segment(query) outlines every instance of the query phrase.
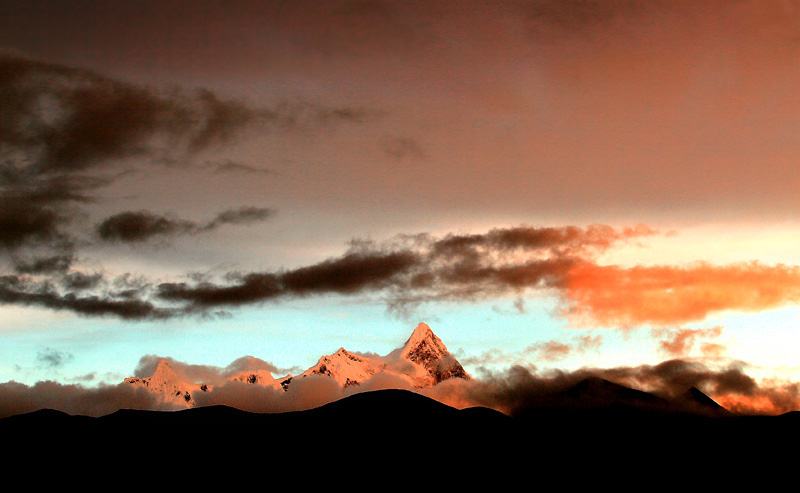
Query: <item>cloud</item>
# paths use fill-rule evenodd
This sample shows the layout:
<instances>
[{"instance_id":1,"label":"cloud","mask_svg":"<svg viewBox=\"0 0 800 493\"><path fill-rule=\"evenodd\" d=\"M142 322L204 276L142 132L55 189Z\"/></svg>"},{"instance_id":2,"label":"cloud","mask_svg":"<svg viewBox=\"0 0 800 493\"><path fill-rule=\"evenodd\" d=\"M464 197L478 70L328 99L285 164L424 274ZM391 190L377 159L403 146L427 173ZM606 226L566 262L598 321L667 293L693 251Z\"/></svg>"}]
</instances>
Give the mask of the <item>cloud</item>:
<instances>
[{"instance_id":1,"label":"cloud","mask_svg":"<svg viewBox=\"0 0 800 493\"><path fill-rule=\"evenodd\" d=\"M770 309L800 301L800 267L779 264L771 266L756 262L740 263L718 266L703 262L685 266L639 266L629 267L597 265L588 261L574 264L565 278L564 295L569 305L568 311L573 317L604 326L673 325L702 320L712 314L728 310L755 311Z\"/></svg>"},{"instance_id":2,"label":"cloud","mask_svg":"<svg viewBox=\"0 0 800 493\"><path fill-rule=\"evenodd\" d=\"M59 367L75 359L73 354L56 350L52 348L47 348L37 352L36 360L49 368Z\"/></svg>"},{"instance_id":3,"label":"cloud","mask_svg":"<svg viewBox=\"0 0 800 493\"><path fill-rule=\"evenodd\" d=\"M211 219L202 223L156 214L145 210L133 211L127 211L108 217L96 226L97 235L104 241L129 243L144 242L156 237L165 237L196 234L214 230L225 225L243 225L266 220L275 213L274 209L244 206L239 208L229 209L221 212Z\"/></svg>"},{"instance_id":4,"label":"cloud","mask_svg":"<svg viewBox=\"0 0 800 493\"><path fill-rule=\"evenodd\" d=\"M575 325L630 328L647 325L661 328L699 321L726 310L753 311L771 309L800 301L800 267L779 264L771 266L756 262L716 265L702 262L684 265L626 266L597 264L600 255L616 245L633 242L658 233L647 226L620 228L598 225L584 227L533 227L524 225L471 234L450 234L438 237L427 234L403 235L382 243L354 240L345 254L291 269L255 272L229 272L220 277L161 282L142 280L133 288L110 286L101 276L73 270L61 271L55 279L67 291L59 291L50 279L13 275L0 278L0 302L71 310L84 315L115 315L129 319L154 319L193 314L206 314L217 309L309 296L332 295L373 295L381 297L392 314L410 313L421 304L439 301L477 301L500 297L520 297L532 291L546 292L562 300L561 310ZM101 223L100 233L106 240L142 241L159 236L200 233L228 224L242 224L269 218L272 210L245 207L223 211L205 222L174 219L142 211L119 214ZM661 347L677 354L701 334L683 331ZM723 345L706 341L699 348L709 354L722 352Z\"/></svg>"},{"instance_id":5,"label":"cloud","mask_svg":"<svg viewBox=\"0 0 800 493\"><path fill-rule=\"evenodd\" d=\"M369 253L357 252L347 254L339 258L327 260L317 264L277 273L253 273L239 276L234 284L222 285L206 282L195 285L184 283L163 283L158 286L157 296L163 300L185 302L197 308L205 308L223 305L229 306L260 302L285 296L297 296L332 293L348 294L370 289L377 289L391 285L399 277L403 276L406 270L418 260L412 252Z\"/></svg>"},{"instance_id":6,"label":"cloud","mask_svg":"<svg viewBox=\"0 0 800 493\"><path fill-rule=\"evenodd\" d=\"M541 371L516 365L499 372L482 371L472 380L451 379L431 388L415 390L423 394L455 407L485 406L513 415L540 404L548 396L568 389L586 378L599 378L666 397L679 397L692 387L696 387L730 410L742 414L780 414L800 408L800 384L768 378L758 381L746 373L747 365L737 361L723 361L712 364L690 359L670 359L654 365L602 368L585 367L574 371L554 370ZM313 408L359 392L391 388L409 389L407 381L380 372L357 386L342 388L332 379L319 375L294 379L288 390L227 380L229 376L242 370L277 370L272 364L252 357L241 357L225 367L189 364L167 358L177 373L186 380L209 384L208 390L192 395L199 406L224 405L252 412L287 412ZM94 388L44 381L30 386L14 382L0 383L0 417L49 408L75 414L98 416L110 413L122 408L147 409L175 409L172 405L143 388L136 389L128 385L103 385ZM150 376L161 357L148 355L140 360L135 372L136 376ZM49 360L49 352L43 357Z\"/></svg>"},{"instance_id":7,"label":"cloud","mask_svg":"<svg viewBox=\"0 0 800 493\"><path fill-rule=\"evenodd\" d=\"M165 410L173 408L161 402L145 389L135 389L128 385L104 385L93 389L79 385L66 385L51 381L42 381L30 386L13 382L0 383L0 418L35 411L41 409L53 409L76 415L102 416L123 408L134 409L144 409Z\"/></svg>"},{"instance_id":8,"label":"cloud","mask_svg":"<svg viewBox=\"0 0 800 493\"><path fill-rule=\"evenodd\" d=\"M425 159L427 154L417 140L409 137L392 137L381 140L380 147L386 155L394 160L399 161L409 160L414 161Z\"/></svg>"},{"instance_id":9,"label":"cloud","mask_svg":"<svg viewBox=\"0 0 800 493\"><path fill-rule=\"evenodd\" d=\"M679 397L692 387L696 387L720 403L730 404L729 410L743 414L779 414L800 408L800 386L794 383L767 379L758 381L746 373L746 365L736 361L715 365L687 359L671 359L655 365L603 368L582 368L574 371L554 370L540 371L515 365L501 372L483 372L481 376L469 381L457 379L449 380L430 388L415 390L423 394L455 407L485 406L513 415L539 404L549 395L566 390L582 380L592 377L606 379L619 384L667 397ZM207 405L222 404L256 412L282 412L312 408L355 393L387 388L409 388L407 383L380 372L360 385L341 389L332 379L318 375L294 380L288 392L271 388L237 382L228 382L196 396L198 404Z\"/></svg>"},{"instance_id":10,"label":"cloud","mask_svg":"<svg viewBox=\"0 0 800 493\"><path fill-rule=\"evenodd\" d=\"M484 233L433 236L428 234L402 235L383 243L354 240L345 254L291 269L250 273L228 272L219 281L209 278L180 282L140 283L135 290L90 291L104 283L98 274L62 271L60 284L69 291L60 293L51 283L22 276L5 276L0 283L0 301L71 310L87 315L116 315L126 318L162 318L303 296L372 294L381 296L391 311L402 315L420 304L438 301L471 301L510 296L519 297L532 290L543 290L563 300L563 311L574 323L592 327L681 326L727 310L758 311L800 302L800 267L777 264L771 267L757 262L717 265L702 262L676 266L626 266L597 264L598 256L618 244L634 242L658 233L647 226L624 228L594 225L586 227L540 227L522 226L492 229ZM272 209L245 207L223 211L204 222L175 219L143 211L118 214L105 220L98 228L99 235L108 241L145 241L151 238L210 231L227 224L244 224L270 218ZM686 332L662 346L666 350L678 352L700 334ZM710 353L722 351L722 346L706 342L701 349ZM30 264L26 267L32 272L47 268ZM41 260L58 264L58 256Z\"/></svg>"},{"instance_id":11,"label":"cloud","mask_svg":"<svg viewBox=\"0 0 800 493\"><path fill-rule=\"evenodd\" d=\"M227 161L210 163L208 165L216 174L231 173L237 173L235 172L250 174L272 174L276 172L274 170L254 166L229 160L225 160Z\"/></svg>"},{"instance_id":12,"label":"cloud","mask_svg":"<svg viewBox=\"0 0 800 493\"><path fill-rule=\"evenodd\" d=\"M558 286L575 261L574 255L606 250L615 242L655 233L645 226L620 230L602 226L553 228L522 227L497 229L484 234L464 235L450 235L440 238L421 235L400 238L383 246L365 242L354 242L349 253L311 265L280 272L261 272L232 276L235 282L227 284L204 282L193 285L186 283L163 283L158 286L156 297L173 302L184 302L197 309L226 305L240 305L286 297L327 294L351 294L389 290L393 307L430 299L464 299L517 292L526 288Z\"/></svg>"},{"instance_id":13,"label":"cloud","mask_svg":"<svg viewBox=\"0 0 800 493\"><path fill-rule=\"evenodd\" d=\"M199 89L193 92L172 90L167 91L133 84L110 78L90 70L3 54L0 58L0 91L4 105L0 118L0 143L14 156L24 156L33 162L33 166L40 172L72 172L111 165L115 161L137 156L160 160L198 153L229 142L247 129L261 124L263 130L302 127L312 128L339 122L362 122L375 114L367 109L329 107L307 102L279 102L273 107L257 107L241 100L225 99L206 89Z\"/></svg>"},{"instance_id":14,"label":"cloud","mask_svg":"<svg viewBox=\"0 0 800 493\"><path fill-rule=\"evenodd\" d=\"M797 383L767 379L758 381L746 373L746 365L736 361L721 365L709 365L699 361L684 359L672 359L655 365L603 368L582 368L574 371L550 370L541 372L521 366L513 366L501 372L485 372L481 377L469 382L461 382L447 387L427 389L426 394L450 403L458 403L462 406L480 405L497 409L512 415L520 413L529 407L538 405L549 395L566 390L589 377L602 378L629 387L667 397L679 397L692 387L696 387L729 410L743 414L780 414L800 408L800 388Z\"/></svg>"},{"instance_id":15,"label":"cloud","mask_svg":"<svg viewBox=\"0 0 800 493\"><path fill-rule=\"evenodd\" d=\"M591 349L597 349L602 343L602 336L596 335L588 335L576 336L573 343L566 343L554 340L537 343L526 349L526 353L536 353L537 360L552 361L556 361L578 354L582 354Z\"/></svg>"},{"instance_id":16,"label":"cloud","mask_svg":"<svg viewBox=\"0 0 800 493\"><path fill-rule=\"evenodd\" d=\"M675 330L664 329L653 331L655 335L661 335L664 337L659 344L661 349L669 355L674 357L687 356L700 341L700 352L708 357L714 355L719 356L725 349L724 345L702 341L702 339L713 339L721 336L723 327L717 326L706 329L693 329L683 328Z\"/></svg>"},{"instance_id":17,"label":"cloud","mask_svg":"<svg viewBox=\"0 0 800 493\"><path fill-rule=\"evenodd\" d=\"M32 281L23 277L11 275L0 276L0 304L5 304L27 306L35 306L55 310L66 310L80 315L93 317L114 316L125 320L162 319L173 317L179 315L174 310L157 306L147 300L115 298L104 294L93 294L79 295L73 292L60 292L48 282L42 282Z\"/></svg>"},{"instance_id":18,"label":"cloud","mask_svg":"<svg viewBox=\"0 0 800 493\"><path fill-rule=\"evenodd\" d=\"M15 258L14 267L15 271L22 274L35 274L59 272L64 272L68 270L74 261L74 256L70 253L65 253L44 257L40 257L27 260L19 258Z\"/></svg>"},{"instance_id":19,"label":"cloud","mask_svg":"<svg viewBox=\"0 0 800 493\"><path fill-rule=\"evenodd\" d=\"M186 220L173 219L142 210L143 211L126 211L107 218L97 226L97 233L100 238L106 241L136 242L145 241L155 236L169 236L181 234L188 234L196 230L196 224Z\"/></svg>"},{"instance_id":20,"label":"cloud","mask_svg":"<svg viewBox=\"0 0 800 493\"><path fill-rule=\"evenodd\" d=\"M226 367L222 372L223 376L228 377L246 371L258 371L265 370L270 372L273 376L277 376L288 373L286 369L280 369L271 363L252 356L244 356L235 360Z\"/></svg>"},{"instance_id":21,"label":"cloud","mask_svg":"<svg viewBox=\"0 0 800 493\"><path fill-rule=\"evenodd\" d=\"M276 213L273 209L248 206L244 206L239 208L225 210L219 213L211 220L200 226L200 229L207 230L211 230L227 224L241 225L242 224L249 224L266 220Z\"/></svg>"},{"instance_id":22,"label":"cloud","mask_svg":"<svg viewBox=\"0 0 800 493\"><path fill-rule=\"evenodd\" d=\"M478 355L462 358L462 362L467 365L472 365L482 368L492 365L521 365L535 367L528 361L536 361L553 362L565 359L572 356L583 354L591 350L597 350L602 344L602 335L595 335L585 334L571 337L568 341L552 340L535 343L519 351L503 351L496 348Z\"/></svg>"},{"instance_id":23,"label":"cloud","mask_svg":"<svg viewBox=\"0 0 800 493\"><path fill-rule=\"evenodd\" d=\"M226 99L207 89L187 90L139 85L112 78L91 70L0 52L0 144L5 158L0 165L0 252L26 257L30 249L50 250L37 253L38 258L70 257L79 242L71 229L78 228L83 206L98 202L96 192L131 172L178 165L203 168L203 153L216 152L248 132L314 132L340 125L360 124L373 120L380 112L360 107L339 107L299 100L284 100L258 107L244 100ZM264 219L274 211L253 206L223 212L206 223L192 224L142 211L132 211L107 220L100 233L116 239L140 239L149 235L213 229L225 224L243 224ZM225 161L216 168L223 171L257 169ZM22 258L18 265L24 267L38 262L36 258Z\"/></svg>"},{"instance_id":24,"label":"cloud","mask_svg":"<svg viewBox=\"0 0 800 493\"><path fill-rule=\"evenodd\" d=\"M220 307L230 307L288 298L328 294L350 295L379 293L385 296L390 310L399 310L424 302L440 300L473 300L496 296L519 295L529 289L563 289L571 269L583 258L590 258L617 243L656 233L644 226L618 230L605 226L542 228L520 226L495 229L483 234L449 235L439 238L424 234L398 237L383 244L355 240L346 254L309 265L273 272L227 273L221 281L205 279L183 282L142 283L135 290L109 291L79 295L58 292L48 282L36 282L20 276L7 277L0 287L3 302L35 305L60 309L72 309L84 314L117 314L125 318L157 318L203 312ZM243 208L223 212L204 224L172 219L144 212L119 214L105 221L99 231L106 238L139 241L158 235L188 234L215 228L223 224L248 222L262 219L271 213L263 209Z\"/></svg>"}]
</instances>

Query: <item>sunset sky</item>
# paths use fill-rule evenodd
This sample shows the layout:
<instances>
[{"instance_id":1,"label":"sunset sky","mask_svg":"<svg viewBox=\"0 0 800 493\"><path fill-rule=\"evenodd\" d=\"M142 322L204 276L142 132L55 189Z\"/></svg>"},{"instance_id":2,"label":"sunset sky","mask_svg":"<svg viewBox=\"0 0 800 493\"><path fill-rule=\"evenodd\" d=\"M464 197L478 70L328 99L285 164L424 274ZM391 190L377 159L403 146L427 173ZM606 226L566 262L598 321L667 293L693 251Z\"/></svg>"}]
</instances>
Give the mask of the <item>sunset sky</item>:
<instances>
[{"instance_id":1,"label":"sunset sky","mask_svg":"<svg viewBox=\"0 0 800 493\"><path fill-rule=\"evenodd\" d=\"M645 388L671 362L673 382L696 383L725 406L771 413L800 409L800 193L800 1L792 0L340 0L241 0L209 1L1 0L0 19L0 380L22 392L44 381L68 389L117 385L153 354L189 364L223 368L244 355L265 361L276 377L301 372L340 347L383 355L402 345L420 321L428 324L472 376L502 380L520 369L543 378L552 370L572 372L593 368Z\"/></svg>"}]
</instances>

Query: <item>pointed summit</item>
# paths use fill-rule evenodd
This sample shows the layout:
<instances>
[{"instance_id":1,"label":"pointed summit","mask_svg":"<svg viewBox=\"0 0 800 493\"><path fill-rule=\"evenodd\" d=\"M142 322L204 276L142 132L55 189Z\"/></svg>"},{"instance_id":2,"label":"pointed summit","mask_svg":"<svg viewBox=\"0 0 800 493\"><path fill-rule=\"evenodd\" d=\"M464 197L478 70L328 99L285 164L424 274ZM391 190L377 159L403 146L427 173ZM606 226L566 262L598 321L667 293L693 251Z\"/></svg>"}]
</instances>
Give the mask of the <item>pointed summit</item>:
<instances>
[{"instance_id":1,"label":"pointed summit","mask_svg":"<svg viewBox=\"0 0 800 493\"><path fill-rule=\"evenodd\" d=\"M414 340L419 340L436 337L434 333L426 323L420 322L414 330L410 336L409 341Z\"/></svg>"},{"instance_id":2,"label":"pointed summit","mask_svg":"<svg viewBox=\"0 0 800 493\"><path fill-rule=\"evenodd\" d=\"M353 385L358 385L379 373L392 375L408 382L411 386L419 388L430 387L444 380L455 377L466 379L470 378L458 361L450 354L444 344L425 323L419 323L403 346L385 356L357 354L341 348L334 353L320 358L316 364L302 373L299 377L307 377L313 375L323 375L333 379L344 388ZM290 385L292 378L281 379L281 384L284 389Z\"/></svg>"},{"instance_id":3,"label":"pointed summit","mask_svg":"<svg viewBox=\"0 0 800 493\"><path fill-rule=\"evenodd\" d=\"M155 380L162 379L178 379L179 377L175 369L171 363L167 360L163 358L158 361L156 368L150 378Z\"/></svg>"},{"instance_id":4,"label":"pointed summit","mask_svg":"<svg viewBox=\"0 0 800 493\"><path fill-rule=\"evenodd\" d=\"M400 350L399 357L425 369L430 385L435 385L444 380L455 377L466 379L471 379L458 361L451 355L439 337L435 335L428 325L424 323L420 323Z\"/></svg>"},{"instance_id":5,"label":"pointed summit","mask_svg":"<svg viewBox=\"0 0 800 493\"><path fill-rule=\"evenodd\" d=\"M729 415L730 412L710 397L696 387L690 387L685 393L678 397L678 402L686 407L690 411L702 414L714 416L722 416Z\"/></svg>"},{"instance_id":6,"label":"pointed summit","mask_svg":"<svg viewBox=\"0 0 800 493\"><path fill-rule=\"evenodd\" d=\"M200 385L184 380L171 363L166 359L162 358L158 362L153 374L149 377L142 378L138 377L125 378L123 382L136 387L143 387L156 394L161 396L165 401L170 401L181 405L190 406L194 405L194 401L192 397L191 392L199 390L204 391L208 388L204 385Z\"/></svg>"},{"instance_id":7,"label":"pointed summit","mask_svg":"<svg viewBox=\"0 0 800 493\"><path fill-rule=\"evenodd\" d=\"M405 354L412 350L421 344L429 343L433 346L441 346L446 352L447 350L442 342L425 322L420 322L416 329L412 332L410 336L403 345L403 353Z\"/></svg>"}]
</instances>

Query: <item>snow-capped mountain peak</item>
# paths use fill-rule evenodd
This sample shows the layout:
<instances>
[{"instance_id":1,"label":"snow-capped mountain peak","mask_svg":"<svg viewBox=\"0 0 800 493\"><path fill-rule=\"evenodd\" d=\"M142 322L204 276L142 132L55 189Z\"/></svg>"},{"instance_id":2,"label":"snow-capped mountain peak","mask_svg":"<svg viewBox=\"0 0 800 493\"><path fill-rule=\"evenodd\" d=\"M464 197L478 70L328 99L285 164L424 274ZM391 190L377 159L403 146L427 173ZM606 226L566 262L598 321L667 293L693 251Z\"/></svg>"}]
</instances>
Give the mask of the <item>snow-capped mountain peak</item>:
<instances>
[{"instance_id":1,"label":"snow-capped mountain peak","mask_svg":"<svg viewBox=\"0 0 800 493\"><path fill-rule=\"evenodd\" d=\"M303 377L315 374L324 375L334 379L343 387L360 384L378 372L388 373L408 381L410 385L420 388L433 386L444 380L455 377L466 379L471 379L463 368L449 352L440 338L436 336L427 324L420 323L401 347L384 356L367 356L353 353L341 348L333 354L320 358L317 364L305 371Z\"/></svg>"},{"instance_id":2,"label":"snow-capped mountain peak","mask_svg":"<svg viewBox=\"0 0 800 493\"><path fill-rule=\"evenodd\" d=\"M431 356L440 357L446 354L449 354L441 339L437 337L426 323L420 323L415 329L405 343L402 348L400 356L406 359L414 360L415 354L420 352L424 348Z\"/></svg>"},{"instance_id":3,"label":"snow-capped mountain peak","mask_svg":"<svg viewBox=\"0 0 800 493\"><path fill-rule=\"evenodd\" d=\"M206 391L208 387L203 384L199 384L185 380L168 360L160 358L153 373L150 377L135 377L125 378L124 382L135 387L143 387L160 396L165 400L188 406L194 406L194 401L192 397L192 392L199 391Z\"/></svg>"},{"instance_id":4,"label":"snow-capped mountain peak","mask_svg":"<svg viewBox=\"0 0 800 493\"><path fill-rule=\"evenodd\" d=\"M301 376L308 376L314 374L324 375L332 378L338 382L342 387L359 384L385 368L385 363L370 357L360 355L350 352L341 347L337 352L331 355L321 357L316 364L304 372Z\"/></svg>"},{"instance_id":5,"label":"snow-capped mountain peak","mask_svg":"<svg viewBox=\"0 0 800 493\"><path fill-rule=\"evenodd\" d=\"M400 350L394 352L400 359L409 361L415 365L424 369L427 374L428 381L426 385L423 378L423 386L429 386L435 385L444 380L454 378L471 379L457 360L453 357L439 337L435 335L428 325L424 323L420 323Z\"/></svg>"},{"instance_id":6,"label":"snow-capped mountain peak","mask_svg":"<svg viewBox=\"0 0 800 493\"><path fill-rule=\"evenodd\" d=\"M401 347L384 356L362 354L349 351L342 347L332 354L321 357L316 364L297 377L320 375L334 379L342 388L361 384L378 373L389 374L407 382L409 386L420 388L433 386L450 378L471 379L456 359L449 352L444 344L425 323L420 323ZM209 386L182 376L180 370L166 359L160 359L151 377L131 377L124 380L127 384L145 388L161 397L166 401L190 407L196 405L191 394L210 390ZM234 381L286 390L290 387L294 377L290 375L277 379L267 370L263 368L263 362L252 357L238 362L238 371L225 377L229 381Z\"/></svg>"},{"instance_id":7,"label":"snow-capped mountain peak","mask_svg":"<svg viewBox=\"0 0 800 493\"><path fill-rule=\"evenodd\" d=\"M279 386L278 382L268 370L253 370L251 371L245 370L228 377L228 381L237 381L249 384L255 384L265 386Z\"/></svg>"}]
</instances>

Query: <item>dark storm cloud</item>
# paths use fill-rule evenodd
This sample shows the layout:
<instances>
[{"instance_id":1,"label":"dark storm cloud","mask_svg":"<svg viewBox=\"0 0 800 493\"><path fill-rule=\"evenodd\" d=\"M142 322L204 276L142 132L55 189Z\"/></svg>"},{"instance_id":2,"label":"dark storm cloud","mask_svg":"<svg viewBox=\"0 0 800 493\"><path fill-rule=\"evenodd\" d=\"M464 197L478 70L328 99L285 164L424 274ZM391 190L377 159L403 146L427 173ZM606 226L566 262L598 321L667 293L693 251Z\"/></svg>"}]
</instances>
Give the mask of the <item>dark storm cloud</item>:
<instances>
[{"instance_id":1,"label":"dark storm cloud","mask_svg":"<svg viewBox=\"0 0 800 493\"><path fill-rule=\"evenodd\" d=\"M160 215L145 210L137 211L128 211L106 218L97 226L96 231L99 237L104 241L135 242L143 242L155 237L164 237L199 233L213 230L228 224L237 225L248 224L265 220L275 213L272 209L253 207L241 207L220 212L214 218L202 223Z\"/></svg>"}]
</instances>

